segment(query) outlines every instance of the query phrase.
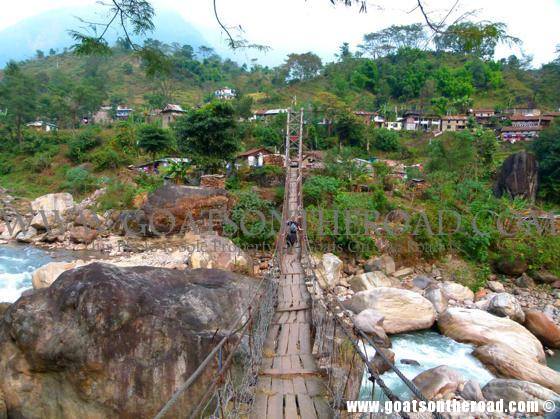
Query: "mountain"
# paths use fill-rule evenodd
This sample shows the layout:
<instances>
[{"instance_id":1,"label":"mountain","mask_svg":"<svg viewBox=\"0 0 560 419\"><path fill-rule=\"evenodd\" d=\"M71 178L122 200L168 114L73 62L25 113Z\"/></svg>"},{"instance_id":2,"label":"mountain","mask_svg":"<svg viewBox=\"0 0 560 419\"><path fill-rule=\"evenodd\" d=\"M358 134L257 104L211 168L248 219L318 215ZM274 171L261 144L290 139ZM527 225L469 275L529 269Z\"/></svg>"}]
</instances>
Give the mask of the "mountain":
<instances>
[{"instance_id":1,"label":"mountain","mask_svg":"<svg viewBox=\"0 0 560 419\"><path fill-rule=\"evenodd\" d=\"M95 16L90 8L65 8L49 11L21 21L14 25L0 31L0 69L12 59L17 61L32 58L38 49L47 53L51 48L60 51L73 45L73 41L68 33L70 29L84 31L86 25L79 20L78 16L83 19L100 20L99 16ZM182 44L189 44L196 48L202 45L210 46L201 33L191 24L187 22L175 12L168 10L158 10L154 22L156 30L146 36L167 43L178 42ZM110 44L114 43L120 35L116 30L108 31L107 38ZM136 42L142 42L138 38Z\"/></svg>"}]
</instances>

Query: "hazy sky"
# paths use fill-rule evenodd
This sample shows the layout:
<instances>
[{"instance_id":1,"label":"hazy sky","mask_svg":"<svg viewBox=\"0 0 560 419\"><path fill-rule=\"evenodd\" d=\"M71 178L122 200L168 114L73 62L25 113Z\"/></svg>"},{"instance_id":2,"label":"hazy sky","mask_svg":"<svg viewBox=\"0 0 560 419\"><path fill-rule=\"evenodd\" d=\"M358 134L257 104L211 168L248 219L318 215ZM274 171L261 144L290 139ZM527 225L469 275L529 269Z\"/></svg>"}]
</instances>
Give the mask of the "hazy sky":
<instances>
[{"instance_id":1,"label":"hazy sky","mask_svg":"<svg viewBox=\"0 0 560 419\"><path fill-rule=\"evenodd\" d=\"M360 14L356 8L332 7L328 0L218 0L219 13L226 26L242 25L246 37L252 42L269 45L275 51L261 61L267 62L278 61L279 53L315 51L325 59L331 59L341 43L346 41L355 46L359 43L364 33L371 32L393 24L403 24L421 21L421 16L418 11L411 12L417 0L387 0L369 1L369 12ZM518 0L462 0L459 4L459 10L452 13L449 22L467 10L477 10L476 20L486 19L505 22L508 26L510 34L523 39L523 52L533 55L535 65L551 61L554 57L555 45L560 44L560 0L534 0L530 2ZM201 30L208 41L218 47L226 44L214 18L211 0L153 0L155 7L175 10ZM9 1L3 0L2 11L0 15L0 30L25 18L53 9L70 6L96 6L96 0L31 0ZM442 17L455 0L425 0L427 8L432 11L434 19ZM504 45L497 50L498 58L509 55L512 51ZM239 52L239 59L246 60L253 57L254 52Z\"/></svg>"}]
</instances>

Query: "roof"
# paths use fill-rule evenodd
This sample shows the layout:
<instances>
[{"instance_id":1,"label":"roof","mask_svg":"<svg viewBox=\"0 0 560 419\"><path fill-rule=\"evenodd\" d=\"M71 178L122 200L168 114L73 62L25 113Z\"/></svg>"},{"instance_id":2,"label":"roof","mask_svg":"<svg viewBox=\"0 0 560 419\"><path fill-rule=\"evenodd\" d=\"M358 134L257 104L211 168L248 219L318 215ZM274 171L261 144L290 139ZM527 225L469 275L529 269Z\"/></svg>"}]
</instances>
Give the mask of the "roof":
<instances>
[{"instance_id":1,"label":"roof","mask_svg":"<svg viewBox=\"0 0 560 419\"><path fill-rule=\"evenodd\" d=\"M191 161L187 158L171 157L165 157L167 158L162 158L151 161L137 165L132 166L132 167L137 168L143 167L145 166L152 165L155 163L161 162L170 163L188 163Z\"/></svg>"},{"instance_id":2,"label":"roof","mask_svg":"<svg viewBox=\"0 0 560 419\"><path fill-rule=\"evenodd\" d=\"M369 116L372 115L377 115L377 113L376 112L362 111L354 111L354 114L359 115Z\"/></svg>"},{"instance_id":3,"label":"roof","mask_svg":"<svg viewBox=\"0 0 560 419\"><path fill-rule=\"evenodd\" d=\"M491 112L495 113L495 110L490 108L478 108L476 109L472 109L472 112Z\"/></svg>"},{"instance_id":4,"label":"roof","mask_svg":"<svg viewBox=\"0 0 560 419\"><path fill-rule=\"evenodd\" d=\"M511 126L507 127L503 127L500 132L514 132L533 131L540 131L544 128L540 126Z\"/></svg>"},{"instance_id":5,"label":"roof","mask_svg":"<svg viewBox=\"0 0 560 419\"><path fill-rule=\"evenodd\" d=\"M552 117L560 117L560 112L545 112L543 115L543 116Z\"/></svg>"},{"instance_id":6,"label":"roof","mask_svg":"<svg viewBox=\"0 0 560 419\"><path fill-rule=\"evenodd\" d=\"M261 147L257 148L254 148L238 154L237 157L238 158L251 156L252 155L257 154L260 152L265 152L269 154L273 154L270 150L265 147Z\"/></svg>"},{"instance_id":7,"label":"roof","mask_svg":"<svg viewBox=\"0 0 560 419\"><path fill-rule=\"evenodd\" d=\"M509 119L512 121L533 121L546 120L551 121L553 118L553 116L536 116L530 115L532 116L520 115L512 115Z\"/></svg>"},{"instance_id":8,"label":"roof","mask_svg":"<svg viewBox=\"0 0 560 419\"><path fill-rule=\"evenodd\" d=\"M442 117L442 120L467 120L467 116L465 115L449 115Z\"/></svg>"},{"instance_id":9,"label":"roof","mask_svg":"<svg viewBox=\"0 0 560 419\"><path fill-rule=\"evenodd\" d=\"M57 127L55 124L40 120L36 121L35 121L27 123L26 126L31 127L39 127L46 126Z\"/></svg>"},{"instance_id":10,"label":"roof","mask_svg":"<svg viewBox=\"0 0 560 419\"><path fill-rule=\"evenodd\" d=\"M161 112L163 113L172 112L176 112L183 113L187 111L183 110L181 106L176 104L167 104L163 109Z\"/></svg>"}]
</instances>

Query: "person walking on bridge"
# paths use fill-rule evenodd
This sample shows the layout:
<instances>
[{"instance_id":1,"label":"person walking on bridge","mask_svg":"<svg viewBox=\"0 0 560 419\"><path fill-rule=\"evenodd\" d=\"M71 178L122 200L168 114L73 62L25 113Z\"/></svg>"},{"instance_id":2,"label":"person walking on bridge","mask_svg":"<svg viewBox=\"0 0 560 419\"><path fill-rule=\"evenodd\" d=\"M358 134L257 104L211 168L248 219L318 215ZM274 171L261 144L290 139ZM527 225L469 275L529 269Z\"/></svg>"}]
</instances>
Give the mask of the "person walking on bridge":
<instances>
[{"instance_id":1,"label":"person walking on bridge","mask_svg":"<svg viewBox=\"0 0 560 419\"><path fill-rule=\"evenodd\" d=\"M298 232L302 230L300 225L297 221L293 220L289 220L287 223L287 226L286 241L288 249L290 249L294 247L298 240Z\"/></svg>"}]
</instances>

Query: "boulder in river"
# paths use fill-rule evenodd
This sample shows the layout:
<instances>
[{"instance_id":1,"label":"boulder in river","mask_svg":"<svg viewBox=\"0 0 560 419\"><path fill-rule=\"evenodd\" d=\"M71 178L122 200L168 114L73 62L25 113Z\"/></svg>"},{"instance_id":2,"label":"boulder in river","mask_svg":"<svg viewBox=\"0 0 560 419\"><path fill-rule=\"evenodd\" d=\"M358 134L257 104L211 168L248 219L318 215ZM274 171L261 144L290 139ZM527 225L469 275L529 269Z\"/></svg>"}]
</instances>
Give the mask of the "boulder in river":
<instances>
[{"instance_id":1,"label":"boulder in river","mask_svg":"<svg viewBox=\"0 0 560 419\"><path fill-rule=\"evenodd\" d=\"M162 406L191 374L225 333L233 321L240 316L256 291L256 282L251 278L226 271L200 269L185 271L146 267L118 268L111 265L94 263L63 273L50 287L22 297L8 308L0 324L0 386L4 391L8 417L80 417L87 418L122 417L154 417ZM192 408L193 397L182 397L170 413L170 417L179 417ZM192 390L197 394L207 385L216 365L210 365Z\"/></svg>"},{"instance_id":2,"label":"boulder in river","mask_svg":"<svg viewBox=\"0 0 560 419\"><path fill-rule=\"evenodd\" d=\"M554 401L560 409L560 396L555 392L535 383L521 380L507 379L493 379L486 384L482 390L483 394L488 401L498 401L503 400L505 405L512 401L539 401L539 414L550 413L545 407L543 403L548 400Z\"/></svg>"},{"instance_id":3,"label":"boulder in river","mask_svg":"<svg viewBox=\"0 0 560 419\"><path fill-rule=\"evenodd\" d=\"M187 246L187 251L193 250L187 258L188 265L192 268L221 269L229 271L244 272L251 273L253 270L251 257L233 243L229 238L211 234L199 236L189 235L186 236Z\"/></svg>"},{"instance_id":4,"label":"boulder in river","mask_svg":"<svg viewBox=\"0 0 560 419\"><path fill-rule=\"evenodd\" d=\"M335 255L331 253L327 253L322 256L322 265L323 273L322 277L326 280L328 286L331 287L337 286L342 275L343 264L342 260Z\"/></svg>"},{"instance_id":5,"label":"boulder in river","mask_svg":"<svg viewBox=\"0 0 560 419\"><path fill-rule=\"evenodd\" d=\"M391 347L391 342L383 327L384 317L374 310L370 309L365 309L353 318L354 326L358 329L371 336L374 342L384 347Z\"/></svg>"},{"instance_id":6,"label":"boulder in river","mask_svg":"<svg viewBox=\"0 0 560 419\"><path fill-rule=\"evenodd\" d=\"M451 307L440 315L438 321L438 327L443 334L457 341L481 345L499 343L506 346L525 357L527 361L532 360L536 362L545 363L545 356L543 346L536 337L520 324L510 319L496 316L482 310Z\"/></svg>"},{"instance_id":7,"label":"boulder in river","mask_svg":"<svg viewBox=\"0 0 560 419\"><path fill-rule=\"evenodd\" d=\"M385 318L383 327L388 334L393 334L430 328L434 324L436 313L434 307L428 300L417 293L412 291L401 289L385 287L381 287L372 290L359 292L353 295L351 299L345 302L346 306L355 313L359 313L367 309L373 309Z\"/></svg>"},{"instance_id":8,"label":"boulder in river","mask_svg":"<svg viewBox=\"0 0 560 419\"><path fill-rule=\"evenodd\" d=\"M501 317L507 317L517 322L522 324L525 320L525 315L519 303L516 298L512 295L508 293L503 292L493 296L490 300L488 310L491 313Z\"/></svg>"},{"instance_id":9,"label":"boulder in river","mask_svg":"<svg viewBox=\"0 0 560 419\"><path fill-rule=\"evenodd\" d=\"M426 398L430 400L443 397L450 393L455 393L461 384L465 381L460 372L446 365L442 365L424 371L415 377L412 381Z\"/></svg>"},{"instance_id":10,"label":"boulder in river","mask_svg":"<svg viewBox=\"0 0 560 419\"><path fill-rule=\"evenodd\" d=\"M33 288L36 289L46 288L50 286L62 273L68 270L73 269L83 264L83 263L76 261L71 262L51 262L47 264L42 266L33 272L32 276L32 280Z\"/></svg>"},{"instance_id":11,"label":"boulder in river","mask_svg":"<svg viewBox=\"0 0 560 419\"><path fill-rule=\"evenodd\" d=\"M539 339L547 348L560 349L560 327L548 317L545 313L534 310L525 311L525 327Z\"/></svg>"},{"instance_id":12,"label":"boulder in river","mask_svg":"<svg viewBox=\"0 0 560 419\"><path fill-rule=\"evenodd\" d=\"M68 232L69 238L73 243L84 244L90 244L96 239L98 235L98 231L84 226L79 226L71 228Z\"/></svg>"},{"instance_id":13,"label":"boulder in river","mask_svg":"<svg viewBox=\"0 0 560 419\"><path fill-rule=\"evenodd\" d=\"M535 156L523 150L507 157L498 173L496 182L494 186L494 194L499 197L505 195L511 198L520 197L529 201L535 201L538 188L538 163Z\"/></svg>"},{"instance_id":14,"label":"boulder in river","mask_svg":"<svg viewBox=\"0 0 560 419\"><path fill-rule=\"evenodd\" d=\"M467 380L464 384L459 390L458 394L465 400L474 401L484 401L485 398L478 382L473 380Z\"/></svg>"},{"instance_id":15,"label":"boulder in river","mask_svg":"<svg viewBox=\"0 0 560 419\"><path fill-rule=\"evenodd\" d=\"M437 313L439 314L445 311L448 306L448 302L446 297L443 293L442 289L438 286L430 286L425 290L424 297L430 301L433 305Z\"/></svg>"}]
</instances>

